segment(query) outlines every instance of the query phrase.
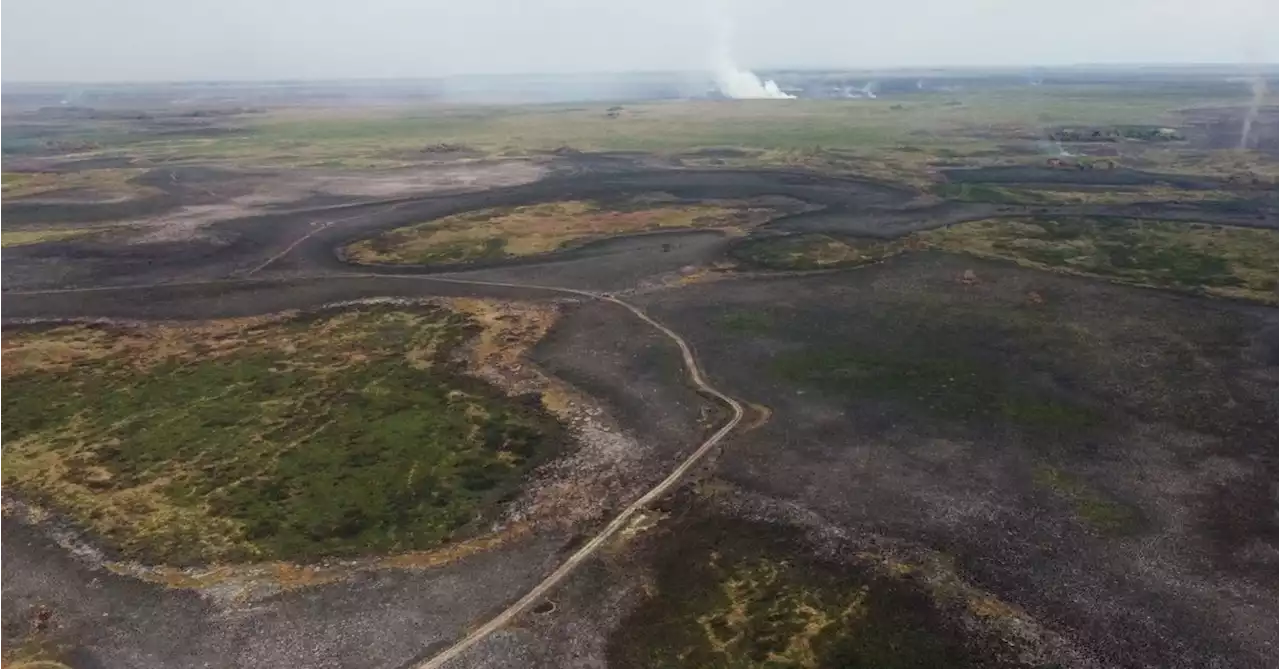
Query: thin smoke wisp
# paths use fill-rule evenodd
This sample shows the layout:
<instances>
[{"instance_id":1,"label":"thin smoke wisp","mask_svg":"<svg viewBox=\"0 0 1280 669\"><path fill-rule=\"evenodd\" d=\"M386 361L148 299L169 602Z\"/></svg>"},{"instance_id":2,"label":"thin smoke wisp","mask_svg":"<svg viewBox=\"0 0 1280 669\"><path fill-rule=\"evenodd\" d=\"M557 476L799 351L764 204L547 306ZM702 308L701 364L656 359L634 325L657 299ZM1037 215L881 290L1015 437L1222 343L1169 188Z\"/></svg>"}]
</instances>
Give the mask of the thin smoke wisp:
<instances>
[{"instance_id":1,"label":"thin smoke wisp","mask_svg":"<svg viewBox=\"0 0 1280 669\"><path fill-rule=\"evenodd\" d=\"M1251 103L1244 120L1238 145L1239 149L1244 149L1248 148L1248 142L1254 121L1256 120L1263 98L1267 91L1266 83L1260 76L1250 81L1252 96Z\"/></svg>"}]
</instances>

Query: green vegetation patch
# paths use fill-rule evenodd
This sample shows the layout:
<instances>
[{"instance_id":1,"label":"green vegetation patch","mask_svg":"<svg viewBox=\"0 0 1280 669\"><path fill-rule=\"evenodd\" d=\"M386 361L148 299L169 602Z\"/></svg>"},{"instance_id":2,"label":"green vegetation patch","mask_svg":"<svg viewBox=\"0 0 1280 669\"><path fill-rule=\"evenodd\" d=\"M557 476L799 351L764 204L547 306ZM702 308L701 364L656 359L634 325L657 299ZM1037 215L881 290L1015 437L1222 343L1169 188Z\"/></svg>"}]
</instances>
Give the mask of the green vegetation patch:
<instances>
[{"instance_id":1,"label":"green vegetation patch","mask_svg":"<svg viewBox=\"0 0 1280 669\"><path fill-rule=\"evenodd\" d=\"M884 240L836 236L816 233L762 238L748 240L736 246L731 253L736 259L752 266L778 270L806 270L829 269L867 264L879 261L907 250L910 245L902 240Z\"/></svg>"},{"instance_id":2,"label":"green vegetation patch","mask_svg":"<svg viewBox=\"0 0 1280 669\"><path fill-rule=\"evenodd\" d=\"M1054 493L1070 504L1077 517L1090 528L1102 534L1113 535L1131 534L1140 527L1141 517L1137 509L1114 499L1100 492L1082 480L1054 467L1042 466L1035 470L1033 480L1038 486Z\"/></svg>"},{"instance_id":3,"label":"green vegetation patch","mask_svg":"<svg viewBox=\"0 0 1280 669\"><path fill-rule=\"evenodd\" d=\"M770 208L708 204L663 204L628 202L606 204L594 201L569 200L528 205L477 210L391 230L373 238L357 242L346 247L346 256L359 263L438 264L513 257L545 253L606 236L662 229L708 227L729 227L763 222L775 214Z\"/></svg>"},{"instance_id":4,"label":"green vegetation patch","mask_svg":"<svg viewBox=\"0 0 1280 669\"><path fill-rule=\"evenodd\" d=\"M1082 204L1119 204L1192 201L1222 204L1218 206L1239 206L1255 210L1258 202L1247 198L1249 194L1226 190L1186 190L1163 185L1135 186L1095 186L1076 184L1050 185L1051 184L1010 186L965 182L948 182L931 185L934 194L949 200L995 204L1036 206Z\"/></svg>"},{"instance_id":5,"label":"green vegetation patch","mask_svg":"<svg viewBox=\"0 0 1280 669\"><path fill-rule=\"evenodd\" d=\"M773 326L773 319L766 313L759 311L746 311L738 310L721 315L717 320L718 325L723 329L731 332L759 334L769 332Z\"/></svg>"},{"instance_id":6,"label":"green vegetation patch","mask_svg":"<svg viewBox=\"0 0 1280 669\"><path fill-rule=\"evenodd\" d=\"M829 394L862 399L882 399L913 407L944 418L968 421L1000 421L1030 430L1047 433L1075 432L1097 426L1103 418L1096 410L1061 398L1019 382L990 361L980 361L965 355L962 350L949 351L944 345L914 347L905 338L901 347L861 347L853 343L847 347L801 350L777 356L773 364L773 373L785 381L813 386Z\"/></svg>"},{"instance_id":7,"label":"green vegetation patch","mask_svg":"<svg viewBox=\"0 0 1280 669\"><path fill-rule=\"evenodd\" d=\"M1172 288L1271 303L1276 303L1280 237L1275 230L1246 229L1195 223L1112 218L1069 217L1053 218L1020 217L972 221L889 241L818 234L799 234L748 240L734 248L735 257L752 265L779 270L810 270L856 266L874 262L908 251L928 249L1010 260L1026 266L1115 279L1127 283Z\"/></svg>"},{"instance_id":8,"label":"green vegetation patch","mask_svg":"<svg viewBox=\"0 0 1280 669\"><path fill-rule=\"evenodd\" d=\"M559 426L534 403L513 402L487 384L462 374L450 354L473 331L469 320L445 309L364 308L285 320L216 321L202 326L111 329L71 326L6 334L4 358L3 483L12 490L66 513L130 559L173 564L269 559L301 559L430 548L475 525L515 492L525 473L558 450Z\"/></svg>"},{"instance_id":9,"label":"green vegetation patch","mask_svg":"<svg viewBox=\"0 0 1280 669\"><path fill-rule=\"evenodd\" d=\"M1176 222L1097 218L1021 218L969 222L917 235L925 245L943 250L1010 259L1026 265L1118 279L1139 284L1190 289L1225 296L1240 297L1274 303L1276 299L1277 245L1280 241L1276 231L1245 229Z\"/></svg>"},{"instance_id":10,"label":"green vegetation patch","mask_svg":"<svg viewBox=\"0 0 1280 669\"><path fill-rule=\"evenodd\" d=\"M82 236L101 231L103 228L67 228L63 229L39 229L0 231L0 246L9 247L27 245L69 239Z\"/></svg>"},{"instance_id":11,"label":"green vegetation patch","mask_svg":"<svg viewBox=\"0 0 1280 669\"><path fill-rule=\"evenodd\" d=\"M656 565L656 592L623 621L609 643L610 666L630 668L688 667L702 669L793 668L881 669L978 666L982 664L957 633L950 630L934 602L910 577L879 576L861 568L818 562L797 548L795 533L768 526L730 520L704 520L682 529L668 540Z\"/></svg>"}]
</instances>

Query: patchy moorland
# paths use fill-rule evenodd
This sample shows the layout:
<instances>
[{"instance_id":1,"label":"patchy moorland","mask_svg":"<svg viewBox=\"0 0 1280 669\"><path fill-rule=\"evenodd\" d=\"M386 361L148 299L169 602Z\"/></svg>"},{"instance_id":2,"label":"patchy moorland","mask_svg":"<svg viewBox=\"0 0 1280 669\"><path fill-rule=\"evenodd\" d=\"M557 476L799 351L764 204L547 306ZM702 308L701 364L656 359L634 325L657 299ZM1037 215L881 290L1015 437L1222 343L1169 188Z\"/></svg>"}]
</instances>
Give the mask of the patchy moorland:
<instances>
[{"instance_id":1,"label":"patchy moorland","mask_svg":"<svg viewBox=\"0 0 1280 669\"><path fill-rule=\"evenodd\" d=\"M496 106L430 104L229 106L233 84L179 109L168 87L110 87L111 110L69 105L6 106L4 204L5 663L56 660L70 666L416 666L449 648L532 591L539 596L457 659L456 667L1102 667L1269 667L1275 663L1276 184L1274 98L1251 110L1247 85L1204 73L1066 73L1033 87L1018 77L896 81L874 99L698 100ZM736 414L694 388L692 372L746 407L742 423L602 545L599 532ZM582 547L593 547L554 588L538 587ZM823 89L859 75L784 73ZM250 90L250 94L331 95L307 85Z\"/></svg>"},{"instance_id":2,"label":"patchy moorland","mask_svg":"<svg viewBox=\"0 0 1280 669\"><path fill-rule=\"evenodd\" d=\"M939 552L966 582L990 592L1002 605L1026 611L1040 628L1070 637L1077 650L1125 664L1199 667L1231 656L1239 666L1266 666L1274 594L1276 386L1274 310L1263 306L1144 290L951 253L906 253L854 272L724 281L642 298L655 317L686 333L703 357L711 379L772 410L772 420L741 436L716 470L720 488L768 501L772 512L739 505L751 518L815 518L874 556L902 544ZM708 648L697 622L734 610L729 596L746 578L727 569L701 586L686 580L655 596L671 604L696 587L686 627L650 622L672 641L648 645L676 657L684 647ZM768 629L786 618L792 630L805 616L775 616L770 603L787 601L782 595L742 605L739 629ZM776 548L774 560L802 561L794 549ZM824 602L813 607L829 619L841 606ZM683 570L714 568L689 557ZM841 582L828 597L857 587ZM843 666L820 659L805 666ZM735 638L727 628L710 639Z\"/></svg>"},{"instance_id":3,"label":"patchy moorland","mask_svg":"<svg viewBox=\"0 0 1280 669\"><path fill-rule=\"evenodd\" d=\"M42 243L70 239L87 235L99 231L98 229L77 227L78 228L62 228L31 230L20 230L0 232L0 246L7 247Z\"/></svg>"},{"instance_id":4,"label":"patchy moorland","mask_svg":"<svg viewBox=\"0 0 1280 669\"><path fill-rule=\"evenodd\" d=\"M876 667L885 669L1019 666L1016 648L998 649L993 641L1014 645L965 610L969 603L931 593L925 573L908 564L880 565L864 556L817 557L805 549L802 533L703 513L678 521L655 559L656 592L622 621L609 646L610 666L624 668L672 667L743 668L792 667Z\"/></svg>"},{"instance_id":5,"label":"patchy moorland","mask_svg":"<svg viewBox=\"0 0 1280 669\"><path fill-rule=\"evenodd\" d=\"M734 253L747 264L775 269L824 269L850 267L880 261L900 253L929 249L1009 260L1028 267L1106 278L1137 285L1164 287L1272 303L1277 300L1277 246L1280 241L1276 231L1233 228L1182 222L1096 218L1045 218L1029 217L973 221L887 240L816 234L754 239L742 244Z\"/></svg>"},{"instance_id":6,"label":"patchy moorland","mask_svg":"<svg viewBox=\"0 0 1280 669\"><path fill-rule=\"evenodd\" d=\"M745 234L743 229L764 223L776 215L775 208L735 202L695 204L664 203L646 198L634 198L617 204L575 200L477 210L391 230L345 247L345 257L355 262L370 264L433 264L502 259L550 252L610 236L662 230L715 228Z\"/></svg>"},{"instance_id":7,"label":"patchy moorland","mask_svg":"<svg viewBox=\"0 0 1280 669\"><path fill-rule=\"evenodd\" d=\"M189 326L106 327L77 325L8 333L5 338L4 481L6 488L66 513L127 558L174 564L235 560L312 560L324 556L395 552L433 547L474 527L516 491L524 474L562 449L559 425L535 402L514 402L488 384L467 376L451 357L474 327L466 317L437 307L406 311L371 308L280 319L248 319Z\"/></svg>"}]
</instances>

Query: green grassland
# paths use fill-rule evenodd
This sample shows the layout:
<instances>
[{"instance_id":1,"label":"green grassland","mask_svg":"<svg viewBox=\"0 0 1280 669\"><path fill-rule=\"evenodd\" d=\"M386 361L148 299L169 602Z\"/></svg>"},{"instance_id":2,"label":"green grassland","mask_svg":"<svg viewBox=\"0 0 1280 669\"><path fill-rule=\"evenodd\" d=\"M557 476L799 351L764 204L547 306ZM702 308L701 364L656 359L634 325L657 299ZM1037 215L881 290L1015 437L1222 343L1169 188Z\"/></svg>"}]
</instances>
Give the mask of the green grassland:
<instances>
[{"instance_id":1,"label":"green grassland","mask_svg":"<svg viewBox=\"0 0 1280 669\"><path fill-rule=\"evenodd\" d=\"M1137 284L1176 288L1274 303L1276 299L1277 244L1280 239L1276 231L1233 228L1178 222L1079 218L1043 219L1030 218L976 221L921 234L925 244L938 248L984 256L1011 259L1022 264L1114 279Z\"/></svg>"},{"instance_id":2,"label":"green grassland","mask_svg":"<svg viewBox=\"0 0 1280 669\"><path fill-rule=\"evenodd\" d=\"M522 206L484 209L394 229L347 246L344 252L349 259L365 263L417 264L452 263L523 256L553 251L604 236L662 229L724 227L742 225L772 214L769 209L719 204L604 203L593 201L569 200Z\"/></svg>"},{"instance_id":3,"label":"green grassland","mask_svg":"<svg viewBox=\"0 0 1280 669\"><path fill-rule=\"evenodd\" d=\"M221 322L186 328L163 326L121 330L74 326L6 334L4 360L3 483L12 491L61 511L128 558L171 564L270 559L302 560L433 547L473 527L516 490L525 472L558 451L559 425L533 403L512 402L495 388L462 374L450 356L474 329L465 317L436 307L409 311L368 308L279 321Z\"/></svg>"},{"instance_id":4,"label":"green grassland","mask_svg":"<svg viewBox=\"0 0 1280 669\"><path fill-rule=\"evenodd\" d=\"M1242 229L1193 223L1099 218L1036 218L1028 217L968 222L891 241L813 234L751 240L736 248L735 256L749 264L773 269L802 270L858 266L912 250L931 249L1010 260L1026 266L1105 278L1139 285L1158 286L1271 303L1277 302L1276 270L1280 237L1275 230Z\"/></svg>"},{"instance_id":5,"label":"green grassland","mask_svg":"<svg viewBox=\"0 0 1280 669\"><path fill-rule=\"evenodd\" d=\"M1067 125L1144 125L1177 124L1177 109L1209 104L1243 104L1248 98L1243 88L1239 99L1222 97L1221 92L1188 92L1176 95L1156 90L1058 86L926 93L901 100L670 101L627 104L612 112L613 104L492 106L441 106L374 109L282 109L236 121L237 132L214 138L136 138L123 143L114 135L102 138L103 149L122 148L133 154L168 160L228 161L250 165L354 169L395 167L432 159L422 148L444 144L461 146L477 157L526 157L566 148L582 151L643 151L665 156L686 155L703 148L733 147L744 155L717 160L719 165L790 165L926 183L929 163L939 159L974 161L981 164L1018 158L1004 155L1000 147L1012 140L1043 140L1047 129ZM1145 161L1177 166L1178 147L1138 145ZM1212 156L1244 152L1207 152L1206 164L1239 166L1239 155L1229 161Z\"/></svg>"},{"instance_id":6,"label":"green grassland","mask_svg":"<svg viewBox=\"0 0 1280 669\"><path fill-rule=\"evenodd\" d=\"M617 109L615 104L560 105L354 107L347 109L281 109L226 120L228 134L211 137L158 137L120 131L119 123L71 124L58 135L89 141L101 152L116 152L156 160L288 169L295 168L354 170L398 168L438 159L426 146L458 146L472 159L537 156L566 148L579 151L642 151L696 165L793 166L895 180L924 187L933 183L933 165L941 161L972 165L1011 164L1039 157L1007 150L1010 144L1042 141L1050 129L1066 127L1158 127L1181 124L1180 110L1199 105L1243 105L1248 93L1215 87L1171 91L1161 87L1052 86L997 88L918 93L898 100L690 101L636 102ZM1178 159L1185 148L1178 142L1128 142L1124 152L1145 164L1237 171L1259 159L1236 151L1203 152L1195 164ZM33 141L32 129L19 124L9 134L0 126L0 143ZM699 150L732 146L740 155L707 159Z\"/></svg>"},{"instance_id":7,"label":"green grassland","mask_svg":"<svg viewBox=\"0 0 1280 669\"><path fill-rule=\"evenodd\" d=\"M295 114L264 120L250 129L254 141L315 143L338 142L369 146L392 142L420 143L449 142L491 151L551 150L565 145L582 150L678 151L701 147L727 146L739 148L780 149L890 147L900 144L943 139L988 139L992 132L1023 128L1035 134L1045 126L1068 123L1157 123L1171 111L1171 101L1165 96L1122 95L1089 89L1038 91L1012 90L913 96L909 101L877 100L837 101L821 100L767 101L675 101L627 105L614 117L606 113L606 104L567 107L563 105L444 109L427 112L388 113L380 117L333 114L307 116Z\"/></svg>"}]
</instances>

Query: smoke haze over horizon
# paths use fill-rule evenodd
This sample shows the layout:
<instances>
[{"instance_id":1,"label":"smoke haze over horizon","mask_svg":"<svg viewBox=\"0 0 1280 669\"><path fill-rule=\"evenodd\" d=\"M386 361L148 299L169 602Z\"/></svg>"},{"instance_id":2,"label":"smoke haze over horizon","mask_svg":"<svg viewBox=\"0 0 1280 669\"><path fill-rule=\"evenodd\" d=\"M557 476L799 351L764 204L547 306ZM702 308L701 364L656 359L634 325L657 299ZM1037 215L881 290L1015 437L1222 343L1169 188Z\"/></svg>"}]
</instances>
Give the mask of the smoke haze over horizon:
<instances>
[{"instance_id":1,"label":"smoke haze over horizon","mask_svg":"<svg viewBox=\"0 0 1280 669\"><path fill-rule=\"evenodd\" d=\"M717 5L733 28L732 50L719 61L711 53L716 36L696 2L669 0L602 3L591 0L416 2L409 0L278 0L271 2L236 0L182 5L154 0L111 3L94 0L10 0L3 9L3 78L7 81L107 81L407 78L486 73L665 71L720 72L723 85L744 86L767 98L773 92L749 70L774 67L882 68L950 65L1015 66L1091 63L1189 63L1276 62L1277 48L1277 3L1243 0L1206 3L1190 0L1079 1L1068 5L1035 0L901 0L890 4L845 3L834 0L741 0Z\"/></svg>"}]
</instances>

